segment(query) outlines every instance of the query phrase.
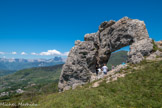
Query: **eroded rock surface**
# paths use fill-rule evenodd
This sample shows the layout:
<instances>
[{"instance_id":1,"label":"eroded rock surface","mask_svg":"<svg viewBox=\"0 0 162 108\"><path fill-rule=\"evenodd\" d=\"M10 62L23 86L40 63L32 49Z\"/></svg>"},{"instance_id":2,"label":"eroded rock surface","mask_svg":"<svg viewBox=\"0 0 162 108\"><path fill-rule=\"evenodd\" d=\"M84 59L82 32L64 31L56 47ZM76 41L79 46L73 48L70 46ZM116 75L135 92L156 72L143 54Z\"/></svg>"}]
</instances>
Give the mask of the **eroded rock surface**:
<instances>
[{"instance_id":1,"label":"eroded rock surface","mask_svg":"<svg viewBox=\"0 0 162 108\"><path fill-rule=\"evenodd\" d=\"M131 45L130 46L130 51L128 53L128 62L133 63L137 63L141 62L144 58L144 56L146 56L150 55L151 51L152 53L153 48L152 39L151 39L145 38L147 39L143 39L136 42Z\"/></svg>"},{"instance_id":2,"label":"eroded rock surface","mask_svg":"<svg viewBox=\"0 0 162 108\"><path fill-rule=\"evenodd\" d=\"M63 91L67 90L71 88L73 89L78 86L86 83L90 81L93 75L96 71L96 66L99 67L103 66L103 64L107 63L112 52L113 52L123 47L130 45L130 52L128 52L128 62L134 63L138 63L144 59L144 56L147 56L152 52L153 48L152 39L150 39L146 28L144 22L136 19L130 19L127 17L125 17L116 22L112 20L107 22L107 21L103 22L99 27L99 30L95 33L87 34L84 36L84 40L83 42L79 41L79 40L75 42L75 45L71 50L69 54L66 62L63 67L60 78L59 85L59 91Z\"/></svg>"}]
</instances>

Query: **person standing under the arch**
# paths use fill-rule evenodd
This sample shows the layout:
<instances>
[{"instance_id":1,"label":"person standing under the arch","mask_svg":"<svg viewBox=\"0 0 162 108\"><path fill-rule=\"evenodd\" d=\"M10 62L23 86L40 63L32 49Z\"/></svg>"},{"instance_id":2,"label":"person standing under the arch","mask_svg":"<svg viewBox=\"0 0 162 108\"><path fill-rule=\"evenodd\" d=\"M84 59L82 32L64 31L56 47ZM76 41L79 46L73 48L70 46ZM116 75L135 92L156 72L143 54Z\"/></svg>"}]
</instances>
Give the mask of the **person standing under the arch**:
<instances>
[{"instance_id":1,"label":"person standing under the arch","mask_svg":"<svg viewBox=\"0 0 162 108\"><path fill-rule=\"evenodd\" d=\"M113 64L111 69L112 71L115 67Z\"/></svg>"},{"instance_id":2,"label":"person standing under the arch","mask_svg":"<svg viewBox=\"0 0 162 108\"><path fill-rule=\"evenodd\" d=\"M105 63L104 66L102 68L103 73L106 75L108 70L108 68Z\"/></svg>"}]
</instances>

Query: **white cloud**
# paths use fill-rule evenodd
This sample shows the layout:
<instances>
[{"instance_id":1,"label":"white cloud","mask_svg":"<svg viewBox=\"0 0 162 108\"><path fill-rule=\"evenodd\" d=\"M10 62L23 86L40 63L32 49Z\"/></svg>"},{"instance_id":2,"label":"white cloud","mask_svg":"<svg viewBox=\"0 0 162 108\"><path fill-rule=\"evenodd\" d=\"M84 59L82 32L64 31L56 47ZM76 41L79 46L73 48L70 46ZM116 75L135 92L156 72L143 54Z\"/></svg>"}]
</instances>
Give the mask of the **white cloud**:
<instances>
[{"instance_id":1,"label":"white cloud","mask_svg":"<svg viewBox=\"0 0 162 108\"><path fill-rule=\"evenodd\" d=\"M10 54L16 55L17 53L18 52L13 52Z\"/></svg>"},{"instance_id":2,"label":"white cloud","mask_svg":"<svg viewBox=\"0 0 162 108\"><path fill-rule=\"evenodd\" d=\"M67 52L61 53L60 51L53 49L55 50L49 50L45 52L44 52L37 53L33 52L29 54L34 55L47 56L68 56L69 52Z\"/></svg>"},{"instance_id":3,"label":"white cloud","mask_svg":"<svg viewBox=\"0 0 162 108\"><path fill-rule=\"evenodd\" d=\"M27 53L23 52L22 51L21 55L27 55Z\"/></svg>"},{"instance_id":4,"label":"white cloud","mask_svg":"<svg viewBox=\"0 0 162 108\"><path fill-rule=\"evenodd\" d=\"M69 52L66 52L61 55L63 56L68 56Z\"/></svg>"},{"instance_id":5,"label":"white cloud","mask_svg":"<svg viewBox=\"0 0 162 108\"><path fill-rule=\"evenodd\" d=\"M32 52L31 55L40 55L34 52Z\"/></svg>"},{"instance_id":6,"label":"white cloud","mask_svg":"<svg viewBox=\"0 0 162 108\"><path fill-rule=\"evenodd\" d=\"M0 56L1 55L5 54L5 52L0 52Z\"/></svg>"},{"instance_id":7,"label":"white cloud","mask_svg":"<svg viewBox=\"0 0 162 108\"><path fill-rule=\"evenodd\" d=\"M52 55L50 56L55 55L60 55L61 57L62 53L54 49L55 50L49 50L46 52L41 52L40 55L45 55L47 56Z\"/></svg>"}]
</instances>

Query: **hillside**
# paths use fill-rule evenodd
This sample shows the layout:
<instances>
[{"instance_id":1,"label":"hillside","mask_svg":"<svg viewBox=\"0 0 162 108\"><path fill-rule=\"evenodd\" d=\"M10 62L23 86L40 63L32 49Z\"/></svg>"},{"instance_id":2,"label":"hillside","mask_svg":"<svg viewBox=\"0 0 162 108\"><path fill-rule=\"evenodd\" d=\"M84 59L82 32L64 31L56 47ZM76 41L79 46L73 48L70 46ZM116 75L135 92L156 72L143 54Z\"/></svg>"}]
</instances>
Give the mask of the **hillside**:
<instances>
[{"instance_id":1,"label":"hillside","mask_svg":"<svg viewBox=\"0 0 162 108\"><path fill-rule=\"evenodd\" d=\"M143 62L137 65L129 65L131 66L124 71L128 73L130 72L132 73L127 75L123 78L120 78L116 81L108 83L108 85L104 80L99 86L95 88L91 88L91 84L88 84L82 87L78 87L77 89L73 90L66 91L62 93L56 93L46 96L44 96L40 98L38 103L40 108L51 108L49 107L56 108L108 108L126 108L130 107L135 108L145 108L150 107L158 108L162 107L162 78L161 80L162 74L162 61L157 61L151 62L143 61ZM121 70L119 73L122 72Z\"/></svg>"},{"instance_id":2,"label":"hillside","mask_svg":"<svg viewBox=\"0 0 162 108\"><path fill-rule=\"evenodd\" d=\"M13 70L0 70L0 77L3 76L16 72Z\"/></svg>"},{"instance_id":3,"label":"hillside","mask_svg":"<svg viewBox=\"0 0 162 108\"><path fill-rule=\"evenodd\" d=\"M0 86L0 92L9 92L10 95L3 97L0 98L1 100L5 99L9 99L10 98L16 94L20 94L15 91L19 89L20 89L26 92L26 93L30 93L31 89L33 92L33 90L37 93L42 93L45 91L41 91L41 88L44 88L46 86L50 86L55 85L56 88L57 86L58 78L59 78L61 70L62 64L61 65L57 65L48 67L43 67L27 69L21 70L13 74L8 75L8 76L1 77ZM53 91L51 92L58 91L53 88L48 88L51 89L47 92Z\"/></svg>"},{"instance_id":4,"label":"hillside","mask_svg":"<svg viewBox=\"0 0 162 108\"><path fill-rule=\"evenodd\" d=\"M111 54L110 58L107 64L110 69L112 65L117 66L115 65L123 64L121 63L126 62L127 58L127 52L129 51L125 51L121 50L123 51L119 51Z\"/></svg>"}]
</instances>

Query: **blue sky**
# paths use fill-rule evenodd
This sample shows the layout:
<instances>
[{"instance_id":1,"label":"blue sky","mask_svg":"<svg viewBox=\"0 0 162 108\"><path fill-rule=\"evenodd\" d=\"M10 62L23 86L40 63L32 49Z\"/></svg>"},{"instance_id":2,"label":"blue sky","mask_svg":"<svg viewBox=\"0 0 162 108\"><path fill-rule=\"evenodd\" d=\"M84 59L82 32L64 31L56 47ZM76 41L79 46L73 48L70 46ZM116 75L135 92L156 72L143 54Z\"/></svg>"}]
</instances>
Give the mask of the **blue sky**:
<instances>
[{"instance_id":1,"label":"blue sky","mask_svg":"<svg viewBox=\"0 0 162 108\"><path fill-rule=\"evenodd\" d=\"M162 39L162 5L162 0L133 0L135 1L127 0L1 0L0 3L0 57L15 58L49 58L54 57L47 54L50 53L58 53L62 56L65 56L70 49L74 46L74 40L83 40L84 34L89 33L96 32L101 22L111 20L116 20L116 21L125 16L127 16L133 19L137 19L144 20L149 33L150 37L157 41ZM39 54L42 53L42 56L36 54ZM46 55L48 56L43 56L43 54ZM33 53L33 55L30 54Z\"/></svg>"}]
</instances>

